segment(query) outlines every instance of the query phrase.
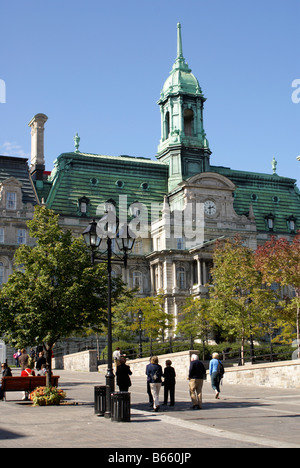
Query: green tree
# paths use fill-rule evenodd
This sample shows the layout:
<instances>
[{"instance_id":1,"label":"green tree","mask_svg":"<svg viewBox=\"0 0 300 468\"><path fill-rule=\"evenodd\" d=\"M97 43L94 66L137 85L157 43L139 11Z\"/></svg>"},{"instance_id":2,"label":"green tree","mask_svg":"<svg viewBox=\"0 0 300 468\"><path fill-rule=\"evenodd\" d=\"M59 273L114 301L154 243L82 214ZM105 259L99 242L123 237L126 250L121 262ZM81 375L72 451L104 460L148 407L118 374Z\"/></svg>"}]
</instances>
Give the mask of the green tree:
<instances>
[{"instance_id":1,"label":"green tree","mask_svg":"<svg viewBox=\"0 0 300 468\"><path fill-rule=\"evenodd\" d=\"M51 358L53 346L59 339L65 338L86 328L99 332L106 320L107 282L105 266L101 264L91 267L90 258L81 239L73 239L70 231L64 231L60 228L57 215L52 211L44 207L37 207L32 221L28 222L30 230L30 235L36 239L36 246L22 245L15 254L15 265L13 273L0 292L0 332L6 341L17 347L33 346L43 344L46 354L48 372L46 385L50 386ZM116 298L122 290L122 284L116 280L112 294Z\"/></svg>"},{"instance_id":2,"label":"green tree","mask_svg":"<svg viewBox=\"0 0 300 468\"><path fill-rule=\"evenodd\" d=\"M214 266L211 272L213 280L213 287L211 291L211 298L215 299L210 303L215 319L227 332L240 338L241 342L241 354L242 364L244 364L244 355L245 341L253 336L254 324L259 323L259 317L260 311L256 306L255 296L261 288L261 276L255 268L254 259L254 252L249 248L244 246L240 238L238 236L233 240L228 240L218 243L214 253Z\"/></svg>"},{"instance_id":3,"label":"green tree","mask_svg":"<svg viewBox=\"0 0 300 468\"><path fill-rule=\"evenodd\" d=\"M268 334L270 347L270 356L273 357L273 344L281 326L280 320L281 308L279 305L279 297L277 289L266 287L263 284L261 289L258 288L253 291L252 298L252 307L257 310L256 316L259 320L259 322L253 324L253 331L256 337L264 337Z\"/></svg>"},{"instance_id":4,"label":"green tree","mask_svg":"<svg viewBox=\"0 0 300 468\"><path fill-rule=\"evenodd\" d=\"M272 283L276 283L281 286L284 286L291 289L292 293L286 299L285 306L282 311L282 317L283 321L289 322L290 313L294 312L294 323L296 326L296 332L299 354L300 358L300 233L294 237L293 242L289 242L286 238L281 238L277 239L273 236L271 240L259 247L256 253L256 268L262 273L263 279L268 285L272 285Z\"/></svg>"},{"instance_id":5,"label":"green tree","mask_svg":"<svg viewBox=\"0 0 300 468\"><path fill-rule=\"evenodd\" d=\"M191 339L191 349L193 349L193 341L198 338L201 339L203 346L203 359L205 359L205 344L208 340L209 335L212 331L213 327L213 321L210 306L210 300L202 298L195 298L191 297L186 299L185 305L181 308L182 312L179 314L182 318L179 322L176 329L176 333L181 333L185 336Z\"/></svg>"},{"instance_id":6,"label":"green tree","mask_svg":"<svg viewBox=\"0 0 300 468\"><path fill-rule=\"evenodd\" d=\"M131 290L126 290L126 294L121 297L120 298L112 309L112 333L113 339L117 341L121 340L129 342L133 341L136 337L136 333L133 329L134 315L137 311L133 304L134 304L134 293L137 291Z\"/></svg>"},{"instance_id":7,"label":"green tree","mask_svg":"<svg viewBox=\"0 0 300 468\"><path fill-rule=\"evenodd\" d=\"M164 299L163 295L159 294L156 296L151 296L143 298L136 298L133 303L131 310L137 312L140 308L143 313L143 317L142 328L144 331L146 336L148 336L150 340L151 350L153 340L158 339L164 340L165 336L165 332L173 327L173 315L169 314L164 311ZM137 330L139 326L138 322L135 320L132 324L132 330Z\"/></svg>"}]
</instances>

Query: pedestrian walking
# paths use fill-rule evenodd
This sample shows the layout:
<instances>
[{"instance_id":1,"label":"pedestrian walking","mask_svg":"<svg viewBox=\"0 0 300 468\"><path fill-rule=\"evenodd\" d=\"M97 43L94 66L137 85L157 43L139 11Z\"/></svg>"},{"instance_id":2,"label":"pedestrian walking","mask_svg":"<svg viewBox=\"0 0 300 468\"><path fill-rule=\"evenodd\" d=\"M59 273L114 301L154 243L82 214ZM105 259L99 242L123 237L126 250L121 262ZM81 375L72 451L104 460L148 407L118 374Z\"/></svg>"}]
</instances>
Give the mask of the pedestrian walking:
<instances>
[{"instance_id":1,"label":"pedestrian walking","mask_svg":"<svg viewBox=\"0 0 300 468\"><path fill-rule=\"evenodd\" d=\"M121 351L120 347L117 347L113 353L113 358L115 365L115 370L117 370L117 368L120 364Z\"/></svg>"},{"instance_id":2,"label":"pedestrian walking","mask_svg":"<svg viewBox=\"0 0 300 468\"><path fill-rule=\"evenodd\" d=\"M156 413L160 408L159 399L159 395L162 383L162 368L158 363L158 358L159 357L155 356L151 358L151 362L147 369L147 376L149 379L150 386L152 394L153 400L153 408Z\"/></svg>"},{"instance_id":3,"label":"pedestrian walking","mask_svg":"<svg viewBox=\"0 0 300 468\"><path fill-rule=\"evenodd\" d=\"M148 376L148 369L151 364L151 359L150 357L149 364L147 364L145 373L147 377L147 392L149 399L149 406L152 407L153 407L153 398L150 386L150 378Z\"/></svg>"},{"instance_id":4,"label":"pedestrian walking","mask_svg":"<svg viewBox=\"0 0 300 468\"><path fill-rule=\"evenodd\" d=\"M21 352L21 354L19 358L19 363L21 367L21 371L23 371L28 367L29 357L26 351L26 349L22 349Z\"/></svg>"},{"instance_id":5,"label":"pedestrian walking","mask_svg":"<svg viewBox=\"0 0 300 468\"><path fill-rule=\"evenodd\" d=\"M202 395L203 383L206 378L206 370L203 364L199 359L199 355L193 354L191 357L191 361L189 371L189 384L190 396L193 404L192 409L202 409Z\"/></svg>"},{"instance_id":6,"label":"pedestrian walking","mask_svg":"<svg viewBox=\"0 0 300 468\"><path fill-rule=\"evenodd\" d=\"M220 384L223 377L224 371L223 365L222 364L219 359L219 354L217 353L213 353L212 358L209 365L209 370L211 379L211 383L212 387L215 392L216 395L216 399L219 399L220 391Z\"/></svg>"},{"instance_id":7,"label":"pedestrian walking","mask_svg":"<svg viewBox=\"0 0 300 468\"><path fill-rule=\"evenodd\" d=\"M126 358L122 356L121 358L120 356L120 364L118 365L116 374L117 378L117 384L119 387L120 392L128 392L129 387L131 386L131 382L130 375L132 375L132 371L130 369L130 365L129 367L126 363Z\"/></svg>"},{"instance_id":8,"label":"pedestrian walking","mask_svg":"<svg viewBox=\"0 0 300 468\"><path fill-rule=\"evenodd\" d=\"M164 388L164 405L167 405L168 401L168 396L170 393L170 406L174 406L175 404L175 394L176 374L175 370L172 366L172 361L168 359L165 363L166 367L164 370L163 374L164 380L163 384Z\"/></svg>"},{"instance_id":9,"label":"pedestrian walking","mask_svg":"<svg viewBox=\"0 0 300 468\"><path fill-rule=\"evenodd\" d=\"M15 364L17 368L20 367L19 360L19 358L21 355L22 354L20 349L18 349L18 351L14 353L13 357L15 360Z\"/></svg>"}]
</instances>

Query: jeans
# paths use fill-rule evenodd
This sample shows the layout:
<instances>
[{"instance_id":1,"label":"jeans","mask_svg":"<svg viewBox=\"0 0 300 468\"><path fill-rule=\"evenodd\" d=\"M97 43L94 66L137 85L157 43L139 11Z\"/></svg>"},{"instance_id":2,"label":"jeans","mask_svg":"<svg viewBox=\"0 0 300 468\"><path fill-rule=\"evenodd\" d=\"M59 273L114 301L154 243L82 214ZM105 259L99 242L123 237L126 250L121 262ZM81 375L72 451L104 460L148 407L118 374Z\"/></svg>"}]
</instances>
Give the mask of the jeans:
<instances>
[{"instance_id":1,"label":"jeans","mask_svg":"<svg viewBox=\"0 0 300 468\"><path fill-rule=\"evenodd\" d=\"M213 372L211 375L211 382L213 390L218 391L216 392L220 393L220 383L221 379L220 374L216 373L218 372Z\"/></svg>"}]
</instances>

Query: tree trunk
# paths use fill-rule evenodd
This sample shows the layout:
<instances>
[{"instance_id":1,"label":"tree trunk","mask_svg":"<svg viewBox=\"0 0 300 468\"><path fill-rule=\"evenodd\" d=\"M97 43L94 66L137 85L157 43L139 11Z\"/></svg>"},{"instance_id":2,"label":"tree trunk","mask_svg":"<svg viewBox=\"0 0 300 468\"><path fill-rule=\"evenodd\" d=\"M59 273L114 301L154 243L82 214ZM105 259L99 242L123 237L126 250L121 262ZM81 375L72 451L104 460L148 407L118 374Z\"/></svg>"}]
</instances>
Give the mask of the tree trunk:
<instances>
[{"instance_id":1,"label":"tree trunk","mask_svg":"<svg viewBox=\"0 0 300 468\"><path fill-rule=\"evenodd\" d=\"M47 370L46 377L46 385L47 387L51 387L51 383L52 367L52 346L47 346L46 349L46 372Z\"/></svg>"},{"instance_id":2,"label":"tree trunk","mask_svg":"<svg viewBox=\"0 0 300 468\"><path fill-rule=\"evenodd\" d=\"M241 345L241 365L244 366L245 362L245 338L243 334Z\"/></svg>"}]
</instances>

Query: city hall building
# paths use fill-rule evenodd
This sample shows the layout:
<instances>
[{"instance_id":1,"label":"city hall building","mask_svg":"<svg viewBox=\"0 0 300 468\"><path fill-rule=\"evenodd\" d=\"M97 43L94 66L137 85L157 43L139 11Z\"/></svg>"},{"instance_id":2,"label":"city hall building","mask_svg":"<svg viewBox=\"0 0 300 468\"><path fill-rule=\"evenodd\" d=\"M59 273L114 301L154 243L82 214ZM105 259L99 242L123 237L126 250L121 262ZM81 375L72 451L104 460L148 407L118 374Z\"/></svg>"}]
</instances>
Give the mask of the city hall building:
<instances>
[{"instance_id":1,"label":"city hall building","mask_svg":"<svg viewBox=\"0 0 300 468\"><path fill-rule=\"evenodd\" d=\"M115 206L118 217L131 216L137 232L137 238L126 269L117 258L113 265L113 274L122 277L130 288L138 286L140 296L154 295L160 292L164 295L166 311L177 317L181 306L189 295L206 298L215 240L240 235L246 244L254 250L269 239L271 235L293 237L300 227L300 195L295 179L278 176L275 159L271 174L252 173L214 165L205 129L204 110L205 98L198 81L184 59L182 49L181 28L178 24L177 58L170 73L163 86L158 102L161 118L161 132L157 155L152 159L128 156L108 156L100 154L87 154L80 151L80 137L75 136L75 151L59 155L50 174L45 172L44 149L44 132L47 115L37 114L29 123L31 130L31 153L30 170L21 177L16 169L6 170L3 165L18 164L17 158L0 157L0 281L4 281L11 270L13 249L21 242L30 241L26 227L26 220L32 216L34 204L44 204L60 215L61 226L72 230L75 236L80 236L91 220L101 218L105 210ZM22 168L27 163L23 160L18 162Z\"/></svg>"}]
</instances>

